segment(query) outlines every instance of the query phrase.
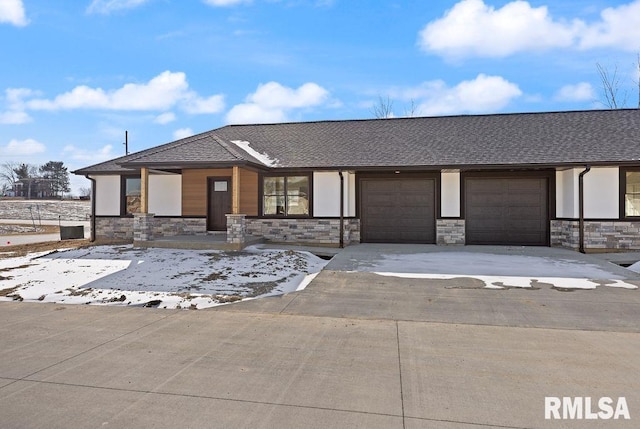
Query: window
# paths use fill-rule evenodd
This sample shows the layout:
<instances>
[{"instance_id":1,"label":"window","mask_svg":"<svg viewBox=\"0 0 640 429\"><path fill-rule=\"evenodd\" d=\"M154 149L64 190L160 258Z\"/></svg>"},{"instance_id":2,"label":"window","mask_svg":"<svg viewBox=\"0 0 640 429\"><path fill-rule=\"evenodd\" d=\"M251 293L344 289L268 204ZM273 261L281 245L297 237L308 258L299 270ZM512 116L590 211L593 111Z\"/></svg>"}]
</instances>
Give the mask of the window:
<instances>
[{"instance_id":1,"label":"window","mask_svg":"<svg viewBox=\"0 0 640 429\"><path fill-rule=\"evenodd\" d=\"M129 215L135 213L139 213L141 208L141 177L123 177L122 187L123 189L123 197L122 206L124 215Z\"/></svg>"},{"instance_id":2,"label":"window","mask_svg":"<svg viewBox=\"0 0 640 429\"><path fill-rule=\"evenodd\" d=\"M309 176L270 176L263 179L263 215L268 216L309 216L309 188L310 180Z\"/></svg>"},{"instance_id":3,"label":"window","mask_svg":"<svg viewBox=\"0 0 640 429\"><path fill-rule=\"evenodd\" d=\"M636 217L640 216L640 171L626 171L624 177L624 217Z\"/></svg>"}]
</instances>

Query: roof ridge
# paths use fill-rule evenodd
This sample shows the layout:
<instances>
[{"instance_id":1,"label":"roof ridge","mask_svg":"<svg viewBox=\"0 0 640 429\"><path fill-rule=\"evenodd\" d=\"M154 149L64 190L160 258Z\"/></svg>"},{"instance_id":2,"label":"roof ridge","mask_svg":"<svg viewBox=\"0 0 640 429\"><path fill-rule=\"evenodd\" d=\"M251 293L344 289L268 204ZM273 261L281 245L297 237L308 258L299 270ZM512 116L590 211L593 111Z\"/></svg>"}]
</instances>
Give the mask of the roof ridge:
<instances>
[{"instance_id":1,"label":"roof ridge","mask_svg":"<svg viewBox=\"0 0 640 429\"><path fill-rule=\"evenodd\" d=\"M211 136L217 143L233 156L238 159L247 161L247 160L241 153L234 149L226 142L216 134L212 132Z\"/></svg>"},{"instance_id":2,"label":"roof ridge","mask_svg":"<svg viewBox=\"0 0 640 429\"><path fill-rule=\"evenodd\" d=\"M300 125L355 122L398 121L408 121L461 118L484 118L489 117L522 116L545 115L592 113L605 113L614 111L640 111L638 108L621 108L619 109L592 109L570 110L544 111L522 112L505 112L472 114L456 114L444 115L422 116L382 118L366 118L344 119L332 119L291 122L258 123L236 124L229 124L217 129L243 127L274 126L291 125Z\"/></svg>"}]
</instances>

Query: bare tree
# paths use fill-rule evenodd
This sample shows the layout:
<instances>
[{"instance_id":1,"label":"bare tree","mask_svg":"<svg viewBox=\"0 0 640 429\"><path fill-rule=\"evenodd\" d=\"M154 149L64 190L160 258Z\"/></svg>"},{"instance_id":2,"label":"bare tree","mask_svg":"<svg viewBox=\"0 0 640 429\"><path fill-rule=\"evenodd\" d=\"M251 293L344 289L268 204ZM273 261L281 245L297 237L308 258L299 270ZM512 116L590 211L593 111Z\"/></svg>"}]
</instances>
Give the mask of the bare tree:
<instances>
[{"instance_id":1,"label":"bare tree","mask_svg":"<svg viewBox=\"0 0 640 429\"><path fill-rule=\"evenodd\" d=\"M91 192L91 187L82 187L80 188L79 189L79 196L82 197L86 198L90 198L92 191Z\"/></svg>"},{"instance_id":2,"label":"bare tree","mask_svg":"<svg viewBox=\"0 0 640 429\"><path fill-rule=\"evenodd\" d=\"M8 188L5 188L5 193L8 189L15 190L15 185L19 178L15 170L19 165L11 161L3 163L0 167L0 183L4 184Z\"/></svg>"},{"instance_id":3,"label":"bare tree","mask_svg":"<svg viewBox=\"0 0 640 429\"><path fill-rule=\"evenodd\" d=\"M371 111L375 118L380 119L385 119L390 118L394 116L393 111L393 104L388 95L385 100L382 96L379 96L378 102L372 107Z\"/></svg>"},{"instance_id":4,"label":"bare tree","mask_svg":"<svg viewBox=\"0 0 640 429\"><path fill-rule=\"evenodd\" d=\"M410 102L410 106L407 108L405 108L405 117L414 117L419 116L418 107L416 104L414 99L412 98Z\"/></svg>"},{"instance_id":5,"label":"bare tree","mask_svg":"<svg viewBox=\"0 0 640 429\"><path fill-rule=\"evenodd\" d=\"M618 74L618 68L617 63L611 73L608 68L597 62L596 64L602 87L602 95L603 97L600 101L604 106L610 109L619 109L625 107L628 97L628 92L625 90L621 90L620 78Z\"/></svg>"}]
</instances>

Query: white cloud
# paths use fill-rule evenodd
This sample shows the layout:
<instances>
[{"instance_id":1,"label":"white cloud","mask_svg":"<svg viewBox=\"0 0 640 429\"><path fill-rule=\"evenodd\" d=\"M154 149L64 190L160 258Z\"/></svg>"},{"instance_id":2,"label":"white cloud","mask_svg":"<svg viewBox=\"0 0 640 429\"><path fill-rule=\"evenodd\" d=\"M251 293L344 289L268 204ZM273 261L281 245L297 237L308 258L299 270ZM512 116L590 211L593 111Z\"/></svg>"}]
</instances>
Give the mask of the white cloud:
<instances>
[{"instance_id":1,"label":"white cloud","mask_svg":"<svg viewBox=\"0 0 640 429\"><path fill-rule=\"evenodd\" d=\"M244 3L249 3L252 1L250 0L204 0L204 3L215 7L223 7L232 6Z\"/></svg>"},{"instance_id":2,"label":"white cloud","mask_svg":"<svg viewBox=\"0 0 640 429\"><path fill-rule=\"evenodd\" d=\"M12 110L4 112L0 112L0 124L12 124L14 125L19 124L23 124L28 123L32 121L32 119L26 112L22 111L10 111Z\"/></svg>"},{"instance_id":3,"label":"white cloud","mask_svg":"<svg viewBox=\"0 0 640 429\"><path fill-rule=\"evenodd\" d=\"M149 0L93 0L91 4L87 7L87 13L92 14L102 14L107 15L113 12L121 10L132 9L142 5Z\"/></svg>"},{"instance_id":4,"label":"white cloud","mask_svg":"<svg viewBox=\"0 0 640 429\"><path fill-rule=\"evenodd\" d=\"M587 101L593 101L595 98L595 94L592 85L586 82L581 82L581 83L565 85L555 94L554 99L558 101L576 102Z\"/></svg>"},{"instance_id":5,"label":"white cloud","mask_svg":"<svg viewBox=\"0 0 640 429\"><path fill-rule=\"evenodd\" d=\"M246 98L246 102L235 106L227 113L226 123L255 123L282 122L287 120L287 113L293 109L306 108L321 105L327 101L329 94L327 90L314 83L306 83L295 89L284 86L276 82L271 82L257 86L257 90Z\"/></svg>"},{"instance_id":6,"label":"white cloud","mask_svg":"<svg viewBox=\"0 0 640 429\"><path fill-rule=\"evenodd\" d=\"M441 18L429 23L419 34L419 45L426 51L433 52L448 57L475 56L501 57L525 50L539 51L559 47L568 47L573 43L578 23L556 22L549 14L545 5L534 9L528 2L519 0L508 3L499 9L485 4L483 0L461 0Z\"/></svg>"},{"instance_id":7,"label":"white cloud","mask_svg":"<svg viewBox=\"0 0 640 429\"><path fill-rule=\"evenodd\" d=\"M170 112L166 112L159 115L155 118L154 122L163 125L172 122L176 120L176 117L174 113Z\"/></svg>"},{"instance_id":8,"label":"white cloud","mask_svg":"<svg viewBox=\"0 0 640 429\"><path fill-rule=\"evenodd\" d=\"M13 139L5 146L4 146L2 151L7 155L32 155L45 152L46 150L45 145L33 139L29 139L21 140Z\"/></svg>"},{"instance_id":9,"label":"white cloud","mask_svg":"<svg viewBox=\"0 0 640 429\"><path fill-rule=\"evenodd\" d=\"M32 121L32 119L25 111L25 107L24 98L38 95L38 93L32 90L25 88L9 88L5 90L5 98L8 110L4 112L0 112L0 124L24 124Z\"/></svg>"},{"instance_id":10,"label":"white cloud","mask_svg":"<svg viewBox=\"0 0 640 429\"><path fill-rule=\"evenodd\" d=\"M101 88L93 88L83 85L75 87L70 91L59 95L52 99L32 99L23 103L28 108L34 110L61 110L84 109L125 110L145 111L166 110L176 106L191 114L212 113L220 112L224 107L223 96L217 95L203 98L189 88L185 73L165 71L146 83L129 83L115 90L105 90Z\"/></svg>"},{"instance_id":11,"label":"white cloud","mask_svg":"<svg viewBox=\"0 0 640 429\"><path fill-rule=\"evenodd\" d=\"M63 149L62 153L67 157L69 157L73 160L88 163L97 163L114 158L113 149L112 145L108 144L95 151L79 148L73 145L66 145Z\"/></svg>"},{"instance_id":12,"label":"white cloud","mask_svg":"<svg viewBox=\"0 0 640 429\"><path fill-rule=\"evenodd\" d=\"M216 95L206 98L201 98L196 96L190 97L183 102L183 108L187 113L196 114L219 113L224 109L225 104L223 95Z\"/></svg>"},{"instance_id":13,"label":"white cloud","mask_svg":"<svg viewBox=\"0 0 640 429\"><path fill-rule=\"evenodd\" d=\"M245 103L234 106L226 115L226 123L231 124L266 123L285 122L286 120L286 113L281 109L268 109L256 104Z\"/></svg>"},{"instance_id":14,"label":"white cloud","mask_svg":"<svg viewBox=\"0 0 640 429\"><path fill-rule=\"evenodd\" d=\"M193 129L189 128L182 128L174 131L173 136L174 140L178 140L184 138L194 135Z\"/></svg>"},{"instance_id":15,"label":"white cloud","mask_svg":"<svg viewBox=\"0 0 640 429\"><path fill-rule=\"evenodd\" d=\"M635 0L627 4L602 10L599 21L588 23L579 19L566 20L553 18L546 6L532 7L529 2L521 0L512 1L499 8L488 5L482 0L462 0L457 3L440 18L428 23L419 33L418 44L424 51L455 59L468 56L487 57L503 57L522 52L532 52L561 48L580 49L607 48L619 50L635 51L639 48L640 32L640 0Z\"/></svg>"},{"instance_id":16,"label":"white cloud","mask_svg":"<svg viewBox=\"0 0 640 429\"><path fill-rule=\"evenodd\" d=\"M2 0L0 3L0 23L8 23L17 26L26 26L29 22L25 15L25 11L24 6L22 0Z\"/></svg>"},{"instance_id":17,"label":"white cloud","mask_svg":"<svg viewBox=\"0 0 640 429\"><path fill-rule=\"evenodd\" d=\"M640 0L636 0L628 4L612 7L606 9L601 12L601 21L587 27L581 36L580 47L584 49L604 47L618 48L623 50L636 51L640 48Z\"/></svg>"},{"instance_id":18,"label":"white cloud","mask_svg":"<svg viewBox=\"0 0 640 429\"><path fill-rule=\"evenodd\" d=\"M493 113L504 108L514 99L521 96L522 92L517 85L499 76L488 76L480 73L475 79L464 81L452 87L447 86L445 82L440 80L429 81L412 88L393 88L389 93L392 98L398 98L406 101L411 100L416 102L415 115L422 116L445 115L465 113Z\"/></svg>"}]
</instances>

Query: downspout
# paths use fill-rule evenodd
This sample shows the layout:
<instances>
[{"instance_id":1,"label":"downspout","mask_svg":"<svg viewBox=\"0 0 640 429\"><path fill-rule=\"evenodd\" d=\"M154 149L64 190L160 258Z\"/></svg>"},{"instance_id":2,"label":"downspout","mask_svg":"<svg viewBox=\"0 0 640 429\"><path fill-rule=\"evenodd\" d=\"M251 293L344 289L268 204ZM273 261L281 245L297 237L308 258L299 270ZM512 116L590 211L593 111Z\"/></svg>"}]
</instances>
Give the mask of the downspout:
<instances>
[{"instance_id":1,"label":"downspout","mask_svg":"<svg viewBox=\"0 0 640 429\"><path fill-rule=\"evenodd\" d=\"M343 172L339 170L340 184L340 227L339 247L344 249L344 181Z\"/></svg>"},{"instance_id":2,"label":"downspout","mask_svg":"<svg viewBox=\"0 0 640 429\"><path fill-rule=\"evenodd\" d=\"M96 238L96 224L95 220L96 208L96 180L92 178L87 175L84 177L91 181L91 207L90 230L90 242L95 242Z\"/></svg>"},{"instance_id":3,"label":"downspout","mask_svg":"<svg viewBox=\"0 0 640 429\"><path fill-rule=\"evenodd\" d=\"M584 238L584 177L591 169L590 165L586 165L584 170L579 175L579 252L585 253Z\"/></svg>"}]
</instances>

